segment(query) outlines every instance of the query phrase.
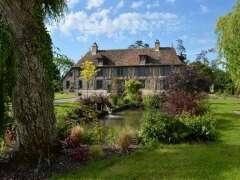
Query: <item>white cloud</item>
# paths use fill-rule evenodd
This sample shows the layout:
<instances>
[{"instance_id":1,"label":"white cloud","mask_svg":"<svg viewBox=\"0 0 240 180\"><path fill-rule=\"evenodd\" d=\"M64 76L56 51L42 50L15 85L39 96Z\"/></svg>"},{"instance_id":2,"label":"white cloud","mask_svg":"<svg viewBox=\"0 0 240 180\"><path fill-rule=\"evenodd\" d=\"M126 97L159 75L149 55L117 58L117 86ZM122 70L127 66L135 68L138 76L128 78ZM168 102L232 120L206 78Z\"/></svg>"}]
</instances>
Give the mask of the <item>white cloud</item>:
<instances>
[{"instance_id":1,"label":"white cloud","mask_svg":"<svg viewBox=\"0 0 240 180\"><path fill-rule=\"evenodd\" d=\"M99 7L103 4L105 0L88 0L87 5L87 7L86 8L90 10L90 9Z\"/></svg>"},{"instance_id":2,"label":"white cloud","mask_svg":"<svg viewBox=\"0 0 240 180\"><path fill-rule=\"evenodd\" d=\"M204 14L208 13L209 11L208 7L204 5L200 5L201 12Z\"/></svg>"},{"instance_id":3,"label":"white cloud","mask_svg":"<svg viewBox=\"0 0 240 180\"><path fill-rule=\"evenodd\" d=\"M81 0L67 0L67 4L70 9L75 7L80 1Z\"/></svg>"},{"instance_id":4,"label":"white cloud","mask_svg":"<svg viewBox=\"0 0 240 180\"><path fill-rule=\"evenodd\" d=\"M110 13L111 9L105 9L89 14L84 11L72 12L66 15L65 20L63 20L57 24L48 27L49 30L52 31L58 30L63 33L70 36L73 32L78 35L77 40L86 40L90 36L104 36L110 38L118 38L145 32L146 34L150 35L154 32L160 32L172 31L176 29L179 25L179 21L177 15L171 13L157 12L151 12L141 13L133 12L123 13L113 18Z\"/></svg>"},{"instance_id":5,"label":"white cloud","mask_svg":"<svg viewBox=\"0 0 240 180\"><path fill-rule=\"evenodd\" d=\"M124 0L120 0L118 4L117 5L118 10L119 9L123 7L124 5Z\"/></svg>"},{"instance_id":6,"label":"white cloud","mask_svg":"<svg viewBox=\"0 0 240 180\"><path fill-rule=\"evenodd\" d=\"M132 3L131 8L137 8L141 7L144 3L144 1L136 1Z\"/></svg>"},{"instance_id":7,"label":"white cloud","mask_svg":"<svg viewBox=\"0 0 240 180\"><path fill-rule=\"evenodd\" d=\"M164 0L168 3L175 3L177 1L175 0Z\"/></svg>"},{"instance_id":8,"label":"white cloud","mask_svg":"<svg viewBox=\"0 0 240 180\"><path fill-rule=\"evenodd\" d=\"M158 1L154 1L156 2L148 3L146 7L147 7L147 9L155 8L160 6L160 2Z\"/></svg>"}]
</instances>

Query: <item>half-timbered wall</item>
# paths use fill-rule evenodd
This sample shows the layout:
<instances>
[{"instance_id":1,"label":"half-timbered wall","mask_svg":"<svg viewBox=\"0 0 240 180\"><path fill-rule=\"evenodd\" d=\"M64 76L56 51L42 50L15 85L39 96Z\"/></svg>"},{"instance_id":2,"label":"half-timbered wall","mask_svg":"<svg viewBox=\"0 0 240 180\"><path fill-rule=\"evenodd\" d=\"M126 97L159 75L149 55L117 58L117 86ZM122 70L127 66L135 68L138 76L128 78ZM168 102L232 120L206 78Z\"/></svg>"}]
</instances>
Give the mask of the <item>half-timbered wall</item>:
<instances>
[{"instance_id":1,"label":"half-timbered wall","mask_svg":"<svg viewBox=\"0 0 240 180\"><path fill-rule=\"evenodd\" d=\"M170 73L174 71L178 71L180 68L180 66L140 66L136 67L98 67L98 71L96 76L89 84L89 89L92 90L106 90L110 93L113 88L113 84L115 80L121 80L123 85L125 80L131 79L135 79L141 81L143 86L143 89L158 90L162 90L167 89L168 85L166 81L166 77L170 75ZM73 69L65 79L64 82L64 88L67 89L73 84L75 85L75 89L82 90L86 90L87 86L87 83L83 80L80 79L80 70L78 69Z\"/></svg>"}]
</instances>

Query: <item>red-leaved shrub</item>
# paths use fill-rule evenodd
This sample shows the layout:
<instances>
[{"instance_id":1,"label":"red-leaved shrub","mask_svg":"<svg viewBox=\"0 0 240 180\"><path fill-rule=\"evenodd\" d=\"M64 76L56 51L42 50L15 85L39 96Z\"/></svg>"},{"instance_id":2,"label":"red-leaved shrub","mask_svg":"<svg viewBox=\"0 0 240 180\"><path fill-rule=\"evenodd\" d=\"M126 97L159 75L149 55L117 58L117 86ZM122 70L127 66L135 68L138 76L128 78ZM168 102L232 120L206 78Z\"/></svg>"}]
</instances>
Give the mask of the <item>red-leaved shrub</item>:
<instances>
[{"instance_id":1,"label":"red-leaved shrub","mask_svg":"<svg viewBox=\"0 0 240 180\"><path fill-rule=\"evenodd\" d=\"M81 147L74 149L72 153L71 154L71 158L76 161L81 161L79 162L85 161L89 159L89 149L86 147Z\"/></svg>"},{"instance_id":2,"label":"red-leaved shrub","mask_svg":"<svg viewBox=\"0 0 240 180\"><path fill-rule=\"evenodd\" d=\"M184 113L186 113L190 115L200 115L204 114L207 110L208 109L204 103L205 95L204 93L192 93L186 92L182 90L175 90L173 91L169 91L167 95L167 100L164 104L163 108L165 112L166 112L170 115L180 115Z\"/></svg>"}]
</instances>

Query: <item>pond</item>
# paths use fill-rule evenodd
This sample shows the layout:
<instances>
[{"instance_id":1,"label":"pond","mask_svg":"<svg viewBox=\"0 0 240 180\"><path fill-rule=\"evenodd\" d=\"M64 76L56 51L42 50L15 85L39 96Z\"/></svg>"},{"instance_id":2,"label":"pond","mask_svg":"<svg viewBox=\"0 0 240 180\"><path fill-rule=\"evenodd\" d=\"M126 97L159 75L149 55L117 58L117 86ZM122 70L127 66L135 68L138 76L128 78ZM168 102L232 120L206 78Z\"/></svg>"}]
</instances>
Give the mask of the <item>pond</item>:
<instances>
[{"instance_id":1,"label":"pond","mask_svg":"<svg viewBox=\"0 0 240 180\"><path fill-rule=\"evenodd\" d=\"M108 128L121 129L127 129L138 130L142 122L143 118L143 110L141 109L129 109L123 111L111 114L105 117L102 122L105 128L106 126L107 130Z\"/></svg>"}]
</instances>

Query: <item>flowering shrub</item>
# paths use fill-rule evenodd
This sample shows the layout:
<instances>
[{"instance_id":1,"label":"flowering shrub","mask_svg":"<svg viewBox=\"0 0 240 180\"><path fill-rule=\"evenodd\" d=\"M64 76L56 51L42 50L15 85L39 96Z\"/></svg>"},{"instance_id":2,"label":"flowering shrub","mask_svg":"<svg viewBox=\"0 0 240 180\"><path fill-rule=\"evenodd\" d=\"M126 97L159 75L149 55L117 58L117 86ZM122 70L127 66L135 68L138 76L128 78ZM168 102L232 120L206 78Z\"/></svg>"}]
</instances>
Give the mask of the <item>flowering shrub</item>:
<instances>
[{"instance_id":1,"label":"flowering shrub","mask_svg":"<svg viewBox=\"0 0 240 180\"><path fill-rule=\"evenodd\" d=\"M216 137L216 120L210 115L212 114L207 113L207 114L200 116L195 116L183 115L179 117L179 120L185 124L189 129L190 130L189 133L188 138L189 140L208 141L214 140Z\"/></svg>"}]
</instances>

